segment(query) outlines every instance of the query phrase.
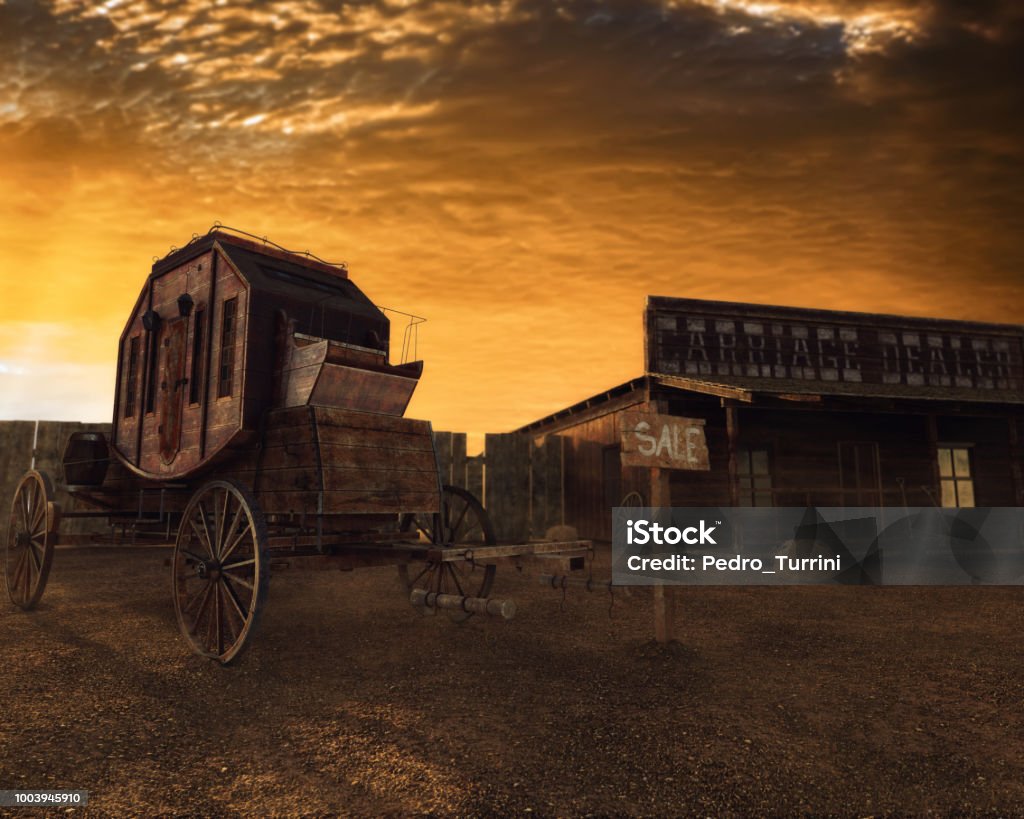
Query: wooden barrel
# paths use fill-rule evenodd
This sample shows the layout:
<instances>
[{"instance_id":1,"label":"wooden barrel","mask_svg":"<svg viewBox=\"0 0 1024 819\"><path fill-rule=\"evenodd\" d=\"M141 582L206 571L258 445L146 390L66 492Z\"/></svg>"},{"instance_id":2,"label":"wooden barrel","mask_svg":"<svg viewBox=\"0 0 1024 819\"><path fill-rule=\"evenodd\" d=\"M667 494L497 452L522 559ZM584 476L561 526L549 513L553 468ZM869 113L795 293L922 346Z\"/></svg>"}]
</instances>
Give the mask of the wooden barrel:
<instances>
[{"instance_id":1,"label":"wooden barrel","mask_svg":"<svg viewBox=\"0 0 1024 819\"><path fill-rule=\"evenodd\" d=\"M109 451L105 436L98 432L74 432L68 439L62 459L65 485L74 486L100 486L105 478L109 462Z\"/></svg>"}]
</instances>

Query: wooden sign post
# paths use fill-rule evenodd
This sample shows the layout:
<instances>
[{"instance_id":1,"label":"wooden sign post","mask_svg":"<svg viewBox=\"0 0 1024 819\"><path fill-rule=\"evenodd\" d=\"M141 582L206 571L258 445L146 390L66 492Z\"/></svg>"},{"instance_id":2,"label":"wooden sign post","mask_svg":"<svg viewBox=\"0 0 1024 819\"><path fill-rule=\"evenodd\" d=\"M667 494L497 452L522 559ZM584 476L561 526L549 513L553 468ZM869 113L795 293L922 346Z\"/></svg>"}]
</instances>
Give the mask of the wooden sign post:
<instances>
[{"instance_id":1,"label":"wooden sign post","mask_svg":"<svg viewBox=\"0 0 1024 819\"><path fill-rule=\"evenodd\" d=\"M622 466L648 467L650 475L649 507L671 507L670 470L677 469L708 471L710 467L703 419L691 419L649 412L626 412L622 414L621 438ZM659 583L653 587L655 627L655 638L658 643L665 643L675 640L675 588Z\"/></svg>"}]
</instances>

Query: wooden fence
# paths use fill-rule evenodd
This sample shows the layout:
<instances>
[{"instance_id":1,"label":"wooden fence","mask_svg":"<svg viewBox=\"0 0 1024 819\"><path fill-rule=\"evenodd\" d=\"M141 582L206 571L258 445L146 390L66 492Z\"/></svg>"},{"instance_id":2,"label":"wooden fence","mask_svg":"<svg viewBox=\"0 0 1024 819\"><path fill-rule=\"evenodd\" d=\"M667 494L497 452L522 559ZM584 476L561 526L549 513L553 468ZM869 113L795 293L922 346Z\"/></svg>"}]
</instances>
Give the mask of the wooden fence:
<instances>
[{"instance_id":1,"label":"wooden fence","mask_svg":"<svg viewBox=\"0 0 1024 819\"><path fill-rule=\"evenodd\" d=\"M466 433L435 432L434 437L443 483L465 488L483 501L492 519L498 539L502 541L517 541L542 537L550 527L564 523L563 468L563 443L557 436L547 436L542 445L533 445L531 436L518 433L486 434L484 454L477 456L466 456Z\"/></svg>"},{"instance_id":2,"label":"wooden fence","mask_svg":"<svg viewBox=\"0 0 1024 819\"><path fill-rule=\"evenodd\" d=\"M442 482L467 489L483 502L490 514L499 540L509 542L543 537L549 527L564 523L563 470L563 441L556 436L548 436L542 445L533 445L531 437L520 433L486 434L484 455L466 456L466 433L435 432L434 436ZM18 481L32 465L48 474L56 485L62 482L61 460L65 443L72 432L87 430L108 433L111 425L45 421L0 421L0 522L0 534L6 530L6 512ZM71 509L71 498L61 489L57 489L57 500L66 509Z\"/></svg>"}]
</instances>

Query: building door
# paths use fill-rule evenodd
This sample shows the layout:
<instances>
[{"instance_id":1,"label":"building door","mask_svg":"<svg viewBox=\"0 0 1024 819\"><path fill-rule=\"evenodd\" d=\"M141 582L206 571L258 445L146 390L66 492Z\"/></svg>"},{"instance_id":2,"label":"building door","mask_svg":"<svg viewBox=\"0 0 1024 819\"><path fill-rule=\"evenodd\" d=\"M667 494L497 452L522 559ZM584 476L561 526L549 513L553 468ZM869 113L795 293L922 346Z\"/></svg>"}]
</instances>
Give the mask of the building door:
<instances>
[{"instance_id":1,"label":"building door","mask_svg":"<svg viewBox=\"0 0 1024 819\"><path fill-rule=\"evenodd\" d=\"M843 506L853 506L876 507L883 506L878 444L874 442L839 442L839 462L841 497Z\"/></svg>"},{"instance_id":2,"label":"building door","mask_svg":"<svg viewBox=\"0 0 1024 819\"><path fill-rule=\"evenodd\" d=\"M187 323L186 318L179 318L169 323L163 338L157 411L160 452L164 463L170 464L177 455L180 446L182 415L186 381L185 375Z\"/></svg>"}]
</instances>

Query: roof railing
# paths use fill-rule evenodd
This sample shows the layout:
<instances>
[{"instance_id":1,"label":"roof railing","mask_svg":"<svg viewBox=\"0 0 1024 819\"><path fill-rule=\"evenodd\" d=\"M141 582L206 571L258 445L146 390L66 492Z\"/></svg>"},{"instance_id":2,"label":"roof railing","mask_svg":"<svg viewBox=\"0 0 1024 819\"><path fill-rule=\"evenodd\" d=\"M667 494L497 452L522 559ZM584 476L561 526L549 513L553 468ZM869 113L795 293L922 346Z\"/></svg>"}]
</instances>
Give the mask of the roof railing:
<instances>
[{"instance_id":1,"label":"roof railing","mask_svg":"<svg viewBox=\"0 0 1024 819\"><path fill-rule=\"evenodd\" d=\"M260 236L244 230L224 225L216 220L205 234L193 233L190 241L183 247L172 246L163 258L154 256L153 261L158 262L164 259L215 232L222 231L228 231L255 240L289 254L303 256L329 266L334 267L347 271L347 262L330 262L319 257L307 250L299 251L288 249L272 241L266 236Z\"/></svg>"}]
</instances>

